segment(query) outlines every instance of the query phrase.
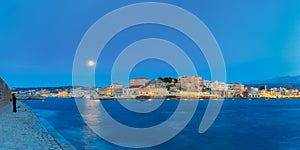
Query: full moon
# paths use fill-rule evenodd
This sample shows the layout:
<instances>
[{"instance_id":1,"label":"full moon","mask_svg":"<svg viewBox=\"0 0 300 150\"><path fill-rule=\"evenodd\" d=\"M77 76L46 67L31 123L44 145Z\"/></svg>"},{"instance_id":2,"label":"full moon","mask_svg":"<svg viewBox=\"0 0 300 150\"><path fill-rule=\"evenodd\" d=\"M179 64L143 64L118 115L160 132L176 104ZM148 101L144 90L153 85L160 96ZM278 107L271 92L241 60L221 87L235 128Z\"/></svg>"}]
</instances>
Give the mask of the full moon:
<instances>
[{"instance_id":1,"label":"full moon","mask_svg":"<svg viewBox=\"0 0 300 150\"><path fill-rule=\"evenodd\" d=\"M95 66L96 62L95 64L95 61L91 60L89 60L87 64L89 65L87 66L93 67L91 66Z\"/></svg>"}]
</instances>

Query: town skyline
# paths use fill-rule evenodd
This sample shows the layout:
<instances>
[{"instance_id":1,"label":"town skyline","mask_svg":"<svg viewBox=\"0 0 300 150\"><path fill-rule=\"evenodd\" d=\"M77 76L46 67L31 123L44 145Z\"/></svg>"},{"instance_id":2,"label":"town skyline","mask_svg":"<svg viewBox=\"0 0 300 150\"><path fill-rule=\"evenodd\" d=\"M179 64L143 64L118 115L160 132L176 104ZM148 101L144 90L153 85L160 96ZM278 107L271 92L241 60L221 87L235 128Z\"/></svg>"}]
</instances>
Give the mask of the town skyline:
<instances>
[{"instance_id":1,"label":"town skyline","mask_svg":"<svg viewBox=\"0 0 300 150\"><path fill-rule=\"evenodd\" d=\"M105 87L100 87L92 86L88 87L80 86L58 87L54 88L10 88L13 92L18 94L19 98L24 99L33 98L44 99L43 97L82 98L98 100L105 99L177 99L220 99L229 98L233 99L238 98L248 98L252 99L267 98L300 98L300 91L296 88L278 87L269 87L265 84L258 87L249 86L236 82L232 83L228 83L217 81L206 80L199 76L179 76L178 78L164 77L166 78L161 77L151 80L145 77L133 78L129 80L129 85L125 86L119 83L113 83Z\"/></svg>"}]
</instances>

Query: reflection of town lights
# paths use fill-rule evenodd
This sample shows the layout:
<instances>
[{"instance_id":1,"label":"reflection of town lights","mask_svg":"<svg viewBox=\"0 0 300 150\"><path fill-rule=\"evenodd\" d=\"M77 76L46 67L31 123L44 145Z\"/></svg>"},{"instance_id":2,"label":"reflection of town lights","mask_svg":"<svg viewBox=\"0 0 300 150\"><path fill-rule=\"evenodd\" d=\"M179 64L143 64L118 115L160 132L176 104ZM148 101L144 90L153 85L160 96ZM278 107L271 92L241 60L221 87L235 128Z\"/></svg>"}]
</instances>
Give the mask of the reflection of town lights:
<instances>
[{"instance_id":1,"label":"reflection of town lights","mask_svg":"<svg viewBox=\"0 0 300 150\"><path fill-rule=\"evenodd\" d=\"M95 66L96 62L95 64L95 61L91 60L89 60L87 64L88 64L89 67L91 67Z\"/></svg>"}]
</instances>

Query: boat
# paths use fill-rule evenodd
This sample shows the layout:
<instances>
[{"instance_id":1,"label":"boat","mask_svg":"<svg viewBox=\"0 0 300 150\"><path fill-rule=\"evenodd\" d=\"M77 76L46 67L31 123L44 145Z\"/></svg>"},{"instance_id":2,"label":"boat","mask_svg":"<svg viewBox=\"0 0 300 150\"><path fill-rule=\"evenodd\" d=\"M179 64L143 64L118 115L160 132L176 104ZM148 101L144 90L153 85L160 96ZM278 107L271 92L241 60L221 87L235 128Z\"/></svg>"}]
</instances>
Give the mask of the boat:
<instances>
[{"instance_id":1,"label":"boat","mask_svg":"<svg viewBox=\"0 0 300 150\"><path fill-rule=\"evenodd\" d=\"M31 96L27 99L32 100L45 100L47 98L43 96Z\"/></svg>"},{"instance_id":2,"label":"boat","mask_svg":"<svg viewBox=\"0 0 300 150\"><path fill-rule=\"evenodd\" d=\"M138 95L137 94L136 99L149 99L152 98L148 95Z\"/></svg>"},{"instance_id":3,"label":"boat","mask_svg":"<svg viewBox=\"0 0 300 150\"><path fill-rule=\"evenodd\" d=\"M164 98L167 99L177 99L179 98L175 95L169 94L171 95L168 95Z\"/></svg>"}]
</instances>

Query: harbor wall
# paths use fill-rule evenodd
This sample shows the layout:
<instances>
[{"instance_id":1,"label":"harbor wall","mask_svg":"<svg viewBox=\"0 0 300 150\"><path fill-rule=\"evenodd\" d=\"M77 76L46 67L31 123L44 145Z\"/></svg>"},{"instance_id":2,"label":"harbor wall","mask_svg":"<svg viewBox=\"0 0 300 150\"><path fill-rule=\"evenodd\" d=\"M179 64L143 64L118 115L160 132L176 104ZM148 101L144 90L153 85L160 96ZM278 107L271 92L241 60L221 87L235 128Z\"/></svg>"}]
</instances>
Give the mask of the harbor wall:
<instances>
[{"instance_id":1,"label":"harbor wall","mask_svg":"<svg viewBox=\"0 0 300 150\"><path fill-rule=\"evenodd\" d=\"M1 108L8 104L11 97L10 91L7 85L0 76L0 108Z\"/></svg>"}]
</instances>

